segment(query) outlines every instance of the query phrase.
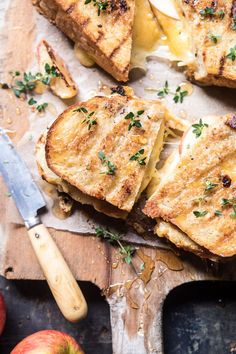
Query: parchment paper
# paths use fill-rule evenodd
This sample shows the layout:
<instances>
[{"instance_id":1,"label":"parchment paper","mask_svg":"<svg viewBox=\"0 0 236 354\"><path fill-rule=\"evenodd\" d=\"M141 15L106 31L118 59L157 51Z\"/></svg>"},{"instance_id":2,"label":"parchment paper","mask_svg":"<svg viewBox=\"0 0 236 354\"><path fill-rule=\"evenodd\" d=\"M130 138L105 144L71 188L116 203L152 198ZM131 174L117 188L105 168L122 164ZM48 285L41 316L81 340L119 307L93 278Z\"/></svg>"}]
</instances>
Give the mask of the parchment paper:
<instances>
[{"instance_id":1,"label":"parchment paper","mask_svg":"<svg viewBox=\"0 0 236 354\"><path fill-rule=\"evenodd\" d=\"M86 68L81 65L75 56L72 43L54 26L38 14L34 14L37 16L37 23L35 43L35 54L36 52L36 47L41 39L45 38L66 62L73 77L79 88L79 93L77 98L68 102L64 102L55 96L49 91L41 95L36 98L39 103L48 102L55 107L47 110L42 116L36 113L30 113L30 128L18 145L18 150L24 159L37 183L42 186L41 178L39 177L34 157L34 153L35 144L40 135L53 120L69 105L77 101L81 101L86 100L98 93L100 85L114 86L118 84L110 76L97 67L93 68ZM177 115L193 121L210 114L218 115L236 110L236 100L234 91L226 88L201 87L194 85L193 94L185 98L183 104L174 104L172 94L166 98L166 102L169 108ZM154 58L149 58L147 65L147 70L145 76L140 76L137 80L137 71L136 74L136 79L132 79L128 84L133 88L136 95L144 98L153 99L157 99L157 90L162 87L167 79L172 92L176 89L179 84L185 82L186 78L182 72L171 67L169 63L160 59ZM47 205L47 212L42 214L42 219L46 226L62 230L66 230L83 234L94 234L94 228L102 223L107 224L107 218L94 212L89 214L81 209L65 220L61 220L54 216L51 210L52 204L52 200L45 192L44 195ZM126 239L133 242L165 247L161 240L156 238L145 240L129 230ZM12 221L22 223L14 205L13 201L9 201L9 216ZM32 67L27 69L33 72L38 72L36 59ZM148 90L151 88L155 89L152 91Z\"/></svg>"}]
</instances>

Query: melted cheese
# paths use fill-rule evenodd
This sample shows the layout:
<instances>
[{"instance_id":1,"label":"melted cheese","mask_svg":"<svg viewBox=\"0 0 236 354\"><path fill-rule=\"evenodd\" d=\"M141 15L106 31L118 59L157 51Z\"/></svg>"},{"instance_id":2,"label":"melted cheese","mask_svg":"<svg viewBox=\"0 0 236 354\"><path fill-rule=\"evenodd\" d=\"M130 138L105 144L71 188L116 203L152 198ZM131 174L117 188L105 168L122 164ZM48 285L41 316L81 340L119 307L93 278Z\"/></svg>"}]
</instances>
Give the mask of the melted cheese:
<instances>
[{"instance_id":1,"label":"melted cheese","mask_svg":"<svg viewBox=\"0 0 236 354\"><path fill-rule=\"evenodd\" d=\"M161 12L150 3L149 0L136 0L136 9L133 28L133 43L131 59L131 69L137 67L145 69L145 60L148 55L155 54L169 58L170 60L174 60L182 62L185 64L192 64L194 60L191 44L184 18L175 0L172 0L179 15L179 20L168 16Z\"/></svg>"},{"instance_id":2,"label":"melted cheese","mask_svg":"<svg viewBox=\"0 0 236 354\"><path fill-rule=\"evenodd\" d=\"M81 49L77 43L75 43L74 48L74 52L77 59L79 60L80 64L86 67L91 67L95 65L95 63L93 59L82 49Z\"/></svg>"},{"instance_id":3,"label":"melted cheese","mask_svg":"<svg viewBox=\"0 0 236 354\"><path fill-rule=\"evenodd\" d=\"M164 121L163 121L160 127L159 133L156 140L154 147L151 154L149 162L146 169L146 172L141 185L139 194L137 198L138 199L140 195L146 188L150 182L154 175L156 170L156 166L159 161L160 157L160 154L163 147L164 136L165 126Z\"/></svg>"},{"instance_id":4,"label":"melted cheese","mask_svg":"<svg viewBox=\"0 0 236 354\"><path fill-rule=\"evenodd\" d=\"M142 66L148 53L150 53L156 48L159 39L161 35L161 31L156 19L152 11L150 4L148 0L136 0L135 7L135 15L133 29L133 43L131 61L131 68L138 67Z\"/></svg>"},{"instance_id":5,"label":"melted cheese","mask_svg":"<svg viewBox=\"0 0 236 354\"><path fill-rule=\"evenodd\" d=\"M191 49L191 45L187 29L185 27L185 21L179 10L180 20L174 19L165 15L159 11L152 5L153 14L154 13L163 31L167 38L163 40L163 44L168 46L172 54L178 59L186 63L192 62L194 58ZM178 10L176 3L175 4L176 8Z\"/></svg>"}]
</instances>

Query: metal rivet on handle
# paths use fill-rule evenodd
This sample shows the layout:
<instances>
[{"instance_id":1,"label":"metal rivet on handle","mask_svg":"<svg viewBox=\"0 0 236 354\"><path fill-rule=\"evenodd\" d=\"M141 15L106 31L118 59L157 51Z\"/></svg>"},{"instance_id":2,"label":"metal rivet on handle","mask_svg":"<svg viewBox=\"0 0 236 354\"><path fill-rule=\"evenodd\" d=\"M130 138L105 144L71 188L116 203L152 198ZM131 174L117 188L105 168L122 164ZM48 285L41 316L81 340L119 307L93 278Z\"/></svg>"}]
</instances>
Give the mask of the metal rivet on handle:
<instances>
[{"instance_id":1,"label":"metal rivet on handle","mask_svg":"<svg viewBox=\"0 0 236 354\"><path fill-rule=\"evenodd\" d=\"M41 236L37 233L35 233L35 237L38 238Z\"/></svg>"}]
</instances>

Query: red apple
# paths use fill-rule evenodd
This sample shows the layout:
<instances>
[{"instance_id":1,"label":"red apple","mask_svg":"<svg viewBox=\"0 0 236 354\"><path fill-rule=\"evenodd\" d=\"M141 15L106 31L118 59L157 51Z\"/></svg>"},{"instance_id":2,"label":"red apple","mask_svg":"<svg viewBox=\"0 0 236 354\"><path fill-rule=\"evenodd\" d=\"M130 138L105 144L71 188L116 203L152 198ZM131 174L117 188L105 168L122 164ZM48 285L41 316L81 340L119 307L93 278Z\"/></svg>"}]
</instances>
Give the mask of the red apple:
<instances>
[{"instance_id":1,"label":"red apple","mask_svg":"<svg viewBox=\"0 0 236 354\"><path fill-rule=\"evenodd\" d=\"M84 352L76 341L70 336L62 332L57 331L53 330L44 330L35 333L29 336L24 339L12 350L10 354L70 354L84 354Z\"/></svg>"},{"instance_id":2,"label":"red apple","mask_svg":"<svg viewBox=\"0 0 236 354\"><path fill-rule=\"evenodd\" d=\"M2 294L0 294L0 336L2 333L5 325L6 319L6 307L4 299Z\"/></svg>"}]
</instances>

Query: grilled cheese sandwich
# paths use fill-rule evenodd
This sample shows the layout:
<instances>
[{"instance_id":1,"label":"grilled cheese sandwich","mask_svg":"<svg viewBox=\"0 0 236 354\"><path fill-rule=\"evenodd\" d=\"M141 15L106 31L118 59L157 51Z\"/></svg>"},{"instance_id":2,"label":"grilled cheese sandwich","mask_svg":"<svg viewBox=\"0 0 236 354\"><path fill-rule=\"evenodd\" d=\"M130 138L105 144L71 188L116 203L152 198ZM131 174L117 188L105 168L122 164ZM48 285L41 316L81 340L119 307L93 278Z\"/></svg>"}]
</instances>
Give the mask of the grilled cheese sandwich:
<instances>
[{"instance_id":1,"label":"grilled cheese sandwich","mask_svg":"<svg viewBox=\"0 0 236 354\"><path fill-rule=\"evenodd\" d=\"M150 198L147 203L144 210L145 214L154 218L162 218L164 221L172 223L197 244L205 248L211 252L219 256L228 257L233 256L236 252L236 235L235 231L236 219L235 208L236 210L236 196L235 192L236 184L235 171L236 157L236 120L234 115L230 114L222 117L207 117L195 124L184 137L188 142L187 147L182 147L174 153L176 158L172 164L168 174L161 182L154 193ZM188 136L189 134L193 136L189 140ZM189 146L189 141L193 142Z\"/></svg>"},{"instance_id":2,"label":"grilled cheese sandwich","mask_svg":"<svg viewBox=\"0 0 236 354\"><path fill-rule=\"evenodd\" d=\"M109 97L101 97L97 96L87 101L71 107L64 112L53 124L45 134L40 138L36 148L36 157L41 177L50 183L56 185L59 190L69 194L73 199L82 203L93 205L96 210L117 218L125 218L130 211L142 192L146 188L152 177L156 167L163 144L165 126L164 122L166 110L159 101L147 101L129 96L123 96L115 94Z\"/></svg>"}]
</instances>

